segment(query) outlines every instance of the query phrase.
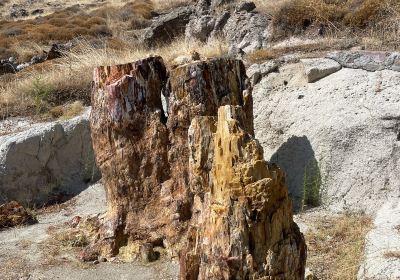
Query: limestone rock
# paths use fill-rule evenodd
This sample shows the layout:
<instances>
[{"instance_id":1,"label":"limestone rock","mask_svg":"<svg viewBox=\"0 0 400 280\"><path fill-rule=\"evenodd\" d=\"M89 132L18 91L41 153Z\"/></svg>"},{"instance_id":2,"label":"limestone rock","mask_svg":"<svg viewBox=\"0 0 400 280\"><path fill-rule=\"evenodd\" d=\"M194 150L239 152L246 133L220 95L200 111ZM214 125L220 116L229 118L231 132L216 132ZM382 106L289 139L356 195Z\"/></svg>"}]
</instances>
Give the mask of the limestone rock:
<instances>
[{"instance_id":1,"label":"limestone rock","mask_svg":"<svg viewBox=\"0 0 400 280\"><path fill-rule=\"evenodd\" d=\"M256 137L263 146L266 159L279 165L287 174L287 181L290 195L294 202L295 209L301 209L305 196L313 205L321 203L334 211L364 211L374 214L387 200L398 199L400 192L399 186L400 178L399 168L400 164L400 115L399 111L400 99L400 73L388 70L372 72L359 69L344 68L314 83L307 83L303 77L303 69L301 64L291 64L281 66L278 73L272 73L262 79L254 88L254 108Z\"/></svg>"},{"instance_id":2,"label":"limestone rock","mask_svg":"<svg viewBox=\"0 0 400 280\"><path fill-rule=\"evenodd\" d=\"M257 84L261 79L270 73L278 70L280 63L279 61L275 60L271 60L260 64L254 64L249 67L246 72L248 77L250 78L253 86Z\"/></svg>"},{"instance_id":3,"label":"limestone rock","mask_svg":"<svg viewBox=\"0 0 400 280\"><path fill-rule=\"evenodd\" d=\"M333 60L329 59L320 58L316 58L314 59L302 59L301 62L303 64L304 68L305 74L309 83L311 83L321 79L327 76L340 70L341 69L341 65L337 62Z\"/></svg>"},{"instance_id":4,"label":"limestone rock","mask_svg":"<svg viewBox=\"0 0 400 280\"><path fill-rule=\"evenodd\" d=\"M152 57L129 64L99 67L95 71L92 98L93 110L91 116L92 135L97 162L102 172L108 199L108 212L98 240L87 248L83 255L88 261L99 255L112 256L126 252L147 259L147 247L163 246L171 256L180 256L181 268L181 279L229 279L234 276L253 276L257 279L267 275L274 279L282 279L281 274L293 279L304 279L305 249L304 239L292 218L291 204L288 197L283 172L262 160L262 148L254 138L252 100L251 89L246 82L245 68L242 62L223 58L192 62L167 71L161 57ZM166 106L162 105L161 95L165 98Z\"/></svg>"},{"instance_id":5,"label":"limestone rock","mask_svg":"<svg viewBox=\"0 0 400 280\"><path fill-rule=\"evenodd\" d=\"M0 205L0 230L7 228L24 225L30 225L38 222L37 221L24 207L23 207L18 203L14 201L10 202L2 205Z\"/></svg>"},{"instance_id":6,"label":"limestone rock","mask_svg":"<svg viewBox=\"0 0 400 280\"><path fill-rule=\"evenodd\" d=\"M81 192L88 182L93 181L99 178L98 170L95 165L89 130L89 111L80 116L66 121L35 125L31 128L21 132L0 136L0 202L15 200L25 206L39 206L58 201L63 198Z\"/></svg>"},{"instance_id":7,"label":"limestone rock","mask_svg":"<svg viewBox=\"0 0 400 280\"><path fill-rule=\"evenodd\" d=\"M339 51L333 52L326 56L338 62L344 67L356 69L362 69L368 71L380 71L386 69L400 72L400 53L398 52L369 51Z\"/></svg>"}]
</instances>

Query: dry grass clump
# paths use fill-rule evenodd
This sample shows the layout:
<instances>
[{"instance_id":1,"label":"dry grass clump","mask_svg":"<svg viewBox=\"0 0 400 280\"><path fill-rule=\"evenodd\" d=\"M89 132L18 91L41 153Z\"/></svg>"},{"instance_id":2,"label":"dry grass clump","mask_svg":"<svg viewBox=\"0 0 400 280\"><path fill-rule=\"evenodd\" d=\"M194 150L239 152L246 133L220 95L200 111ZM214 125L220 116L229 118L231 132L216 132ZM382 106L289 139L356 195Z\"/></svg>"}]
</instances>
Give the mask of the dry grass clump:
<instances>
[{"instance_id":1,"label":"dry grass clump","mask_svg":"<svg viewBox=\"0 0 400 280\"><path fill-rule=\"evenodd\" d=\"M397 0L282 0L278 1L259 1L262 10L267 13L271 13L273 17L274 36L280 39L293 35L297 35L305 33L310 29L316 35L322 35L371 36L380 38L385 44L390 43L397 49L400 43L398 39L400 30L400 2Z\"/></svg>"},{"instance_id":2,"label":"dry grass clump","mask_svg":"<svg viewBox=\"0 0 400 280\"><path fill-rule=\"evenodd\" d=\"M205 44L193 42L187 44L183 39L179 39L166 46L151 50L136 46L136 47L122 41L120 48L108 48L106 43L104 48L96 48L88 41L82 41L80 45L62 58L32 67L15 75L15 77L0 84L0 118L6 118L12 116L24 116L41 114L50 112L54 117L61 117L65 112L59 108L52 111L52 108L79 100L84 105L89 105L93 69L97 66L127 63L152 55L161 55L167 63L181 55L190 55L193 51L197 51L204 58L226 55L228 47L224 41L212 40Z\"/></svg>"},{"instance_id":3,"label":"dry grass clump","mask_svg":"<svg viewBox=\"0 0 400 280\"><path fill-rule=\"evenodd\" d=\"M151 0L152 3L157 11L163 11L168 10L172 8L176 8L177 7L195 3L195 0Z\"/></svg>"},{"instance_id":4,"label":"dry grass clump","mask_svg":"<svg viewBox=\"0 0 400 280\"><path fill-rule=\"evenodd\" d=\"M324 217L316 221L315 226L304 234L307 243L308 249L307 266L315 273L318 279L329 279L333 280L356 279L358 270L362 259L366 235L372 226L372 221L370 217L364 215L346 214L334 218Z\"/></svg>"},{"instance_id":5,"label":"dry grass clump","mask_svg":"<svg viewBox=\"0 0 400 280\"><path fill-rule=\"evenodd\" d=\"M277 52L273 50L269 49L258 49L260 50L256 50L250 53L246 56L246 60L251 63L259 63L263 62L267 60L273 59L277 57Z\"/></svg>"},{"instance_id":6,"label":"dry grass clump","mask_svg":"<svg viewBox=\"0 0 400 280\"><path fill-rule=\"evenodd\" d=\"M400 259L400 251L388 251L390 252L385 252L384 255L385 258L391 258Z\"/></svg>"}]
</instances>

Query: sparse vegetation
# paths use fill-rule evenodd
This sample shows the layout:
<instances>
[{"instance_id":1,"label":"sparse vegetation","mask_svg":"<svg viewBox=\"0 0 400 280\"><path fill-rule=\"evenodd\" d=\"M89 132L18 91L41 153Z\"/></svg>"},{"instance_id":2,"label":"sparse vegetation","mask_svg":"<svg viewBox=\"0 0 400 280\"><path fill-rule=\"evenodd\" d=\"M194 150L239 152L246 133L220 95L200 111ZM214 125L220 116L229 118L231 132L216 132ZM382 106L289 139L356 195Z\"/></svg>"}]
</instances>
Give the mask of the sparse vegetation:
<instances>
[{"instance_id":1,"label":"sparse vegetation","mask_svg":"<svg viewBox=\"0 0 400 280\"><path fill-rule=\"evenodd\" d=\"M126 44L123 48L117 49L105 47L103 48L95 48L89 41L82 41L80 45L55 63L46 64L46 67L38 68L33 67L28 71L17 74L15 79L0 85L0 116L4 118L17 115L32 115L31 107L38 107L34 105L42 105L41 100L46 101L51 114L55 117L61 117L60 108L52 110L51 108L80 100L82 105L87 105L90 101L90 94L93 68L100 65L117 64L130 62L151 55L160 55L165 59L167 63L170 62L179 55L189 55L194 49L204 57L211 57L223 55L227 52L227 46L224 42L216 40L205 44L201 43L187 43L182 39L178 39L167 46L157 49L151 50ZM32 95L32 85L35 85L35 91L39 94ZM37 81L38 74L41 78L39 84ZM63 109L62 116L65 112L65 109Z\"/></svg>"},{"instance_id":2,"label":"sparse vegetation","mask_svg":"<svg viewBox=\"0 0 400 280\"><path fill-rule=\"evenodd\" d=\"M333 280L356 279L357 273L362 260L363 252L365 244L365 237L372 226L372 221L370 217L360 214L348 214L335 217L318 217L314 223L309 222L314 226L304 234L308 246L307 265L316 275L318 279L329 279Z\"/></svg>"},{"instance_id":3,"label":"sparse vegetation","mask_svg":"<svg viewBox=\"0 0 400 280\"><path fill-rule=\"evenodd\" d=\"M268 49L259 49L261 50L257 50L247 55L246 59L251 63L258 63L263 62L267 60L273 59L277 57L277 53L272 50Z\"/></svg>"},{"instance_id":4,"label":"sparse vegetation","mask_svg":"<svg viewBox=\"0 0 400 280\"><path fill-rule=\"evenodd\" d=\"M32 81L30 94L33 98L35 107L38 114L43 112L46 109L49 96L52 90L50 85L45 82L40 76L36 76L38 77L35 77L33 81Z\"/></svg>"},{"instance_id":5,"label":"sparse vegetation","mask_svg":"<svg viewBox=\"0 0 400 280\"><path fill-rule=\"evenodd\" d=\"M384 257L387 258L391 258L400 259L400 251L390 251L385 253L384 252Z\"/></svg>"},{"instance_id":6,"label":"sparse vegetation","mask_svg":"<svg viewBox=\"0 0 400 280\"><path fill-rule=\"evenodd\" d=\"M303 201L303 208L308 207L318 207L321 203L320 191L322 180L317 160L311 160L305 168L303 183L304 196Z\"/></svg>"},{"instance_id":7,"label":"sparse vegetation","mask_svg":"<svg viewBox=\"0 0 400 280\"><path fill-rule=\"evenodd\" d=\"M365 43L371 43L372 47L385 47L399 48L400 16L400 2L396 0L287 0L269 1L257 0L256 3L260 10L271 15L273 19L274 35L275 39L283 39L293 35L323 36L340 37L358 37Z\"/></svg>"}]
</instances>

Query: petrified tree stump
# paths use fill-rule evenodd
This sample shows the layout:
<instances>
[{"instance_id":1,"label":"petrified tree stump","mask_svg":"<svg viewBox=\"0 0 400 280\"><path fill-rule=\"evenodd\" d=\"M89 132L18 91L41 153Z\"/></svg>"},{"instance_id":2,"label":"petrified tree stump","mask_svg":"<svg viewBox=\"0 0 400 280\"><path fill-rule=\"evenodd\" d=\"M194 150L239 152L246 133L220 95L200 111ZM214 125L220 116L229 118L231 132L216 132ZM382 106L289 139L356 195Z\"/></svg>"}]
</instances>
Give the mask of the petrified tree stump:
<instances>
[{"instance_id":1,"label":"petrified tree stump","mask_svg":"<svg viewBox=\"0 0 400 280\"><path fill-rule=\"evenodd\" d=\"M168 73L160 57L151 57L140 61L124 65L100 67L95 70L92 98L93 107L91 117L92 137L98 165L102 172L107 193L108 213L97 239L84 253L84 259L89 260L98 256L121 255L138 256L143 246L164 246L172 256L180 255L182 279L304 279L305 242L292 218L292 211L283 174L277 167L270 166L263 160L262 149L254 137L251 89L247 86L244 66L240 61L228 59L215 59L183 65ZM161 94L167 99L167 109L162 109Z\"/></svg>"}]
</instances>

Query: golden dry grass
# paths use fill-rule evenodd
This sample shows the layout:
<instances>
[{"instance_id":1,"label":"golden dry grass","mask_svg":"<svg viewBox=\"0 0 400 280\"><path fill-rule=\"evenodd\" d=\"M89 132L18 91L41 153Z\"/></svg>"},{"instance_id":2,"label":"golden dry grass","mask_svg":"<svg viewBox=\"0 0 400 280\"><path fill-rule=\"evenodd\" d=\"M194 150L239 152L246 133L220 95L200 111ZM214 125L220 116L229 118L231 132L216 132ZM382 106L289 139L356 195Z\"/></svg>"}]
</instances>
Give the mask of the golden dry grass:
<instances>
[{"instance_id":1,"label":"golden dry grass","mask_svg":"<svg viewBox=\"0 0 400 280\"><path fill-rule=\"evenodd\" d=\"M388 251L390 252L386 252L384 255L385 258L393 258L400 259L400 251Z\"/></svg>"},{"instance_id":2,"label":"golden dry grass","mask_svg":"<svg viewBox=\"0 0 400 280\"><path fill-rule=\"evenodd\" d=\"M316 275L320 279L340 280L347 279L356 279L357 273L362 260L365 243L365 239L366 235L372 226L372 221L370 217L364 215L348 214L333 218L329 217L323 217L316 220L314 227L304 234L307 243L308 249L307 265Z\"/></svg>"},{"instance_id":3,"label":"golden dry grass","mask_svg":"<svg viewBox=\"0 0 400 280\"><path fill-rule=\"evenodd\" d=\"M223 41L213 40L205 44L193 42L187 44L183 39L179 39L166 46L152 50L134 46L128 47L128 43L123 47L118 49L105 47L100 49L94 48L89 42L84 41L72 52L66 54L63 58L53 61L47 62L46 67L37 66L18 73L13 79L0 83L0 117L5 118L11 116L36 114L38 103L34 101L38 91L41 93L43 104L38 104L43 107L42 112L46 112L54 107L59 106L79 100L85 105L90 104L90 93L93 69L97 66L102 65L109 65L127 63L152 55L161 55L167 63L172 62L173 59L181 55L190 55L193 51L197 51L204 58L224 55L227 51L227 46ZM57 118L64 114L53 112Z\"/></svg>"},{"instance_id":4,"label":"golden dry grass","mask_svg":"<svg viewBox=\"0 0 400 280\"><path fill-rule=\"evenodd\" d=\"M395 49L400 47L400 43L398 39L400 34L400 1L396 0L264 0L255 0L259 10L272 16L274 29L274 35L275 39L282 39L292 35L317 35L320 31L324 36L358 37L362 40L375 39L374 45L378 45L376 41L380 41L379 46L388 45Z\"/></svg>"}]
</instances>

